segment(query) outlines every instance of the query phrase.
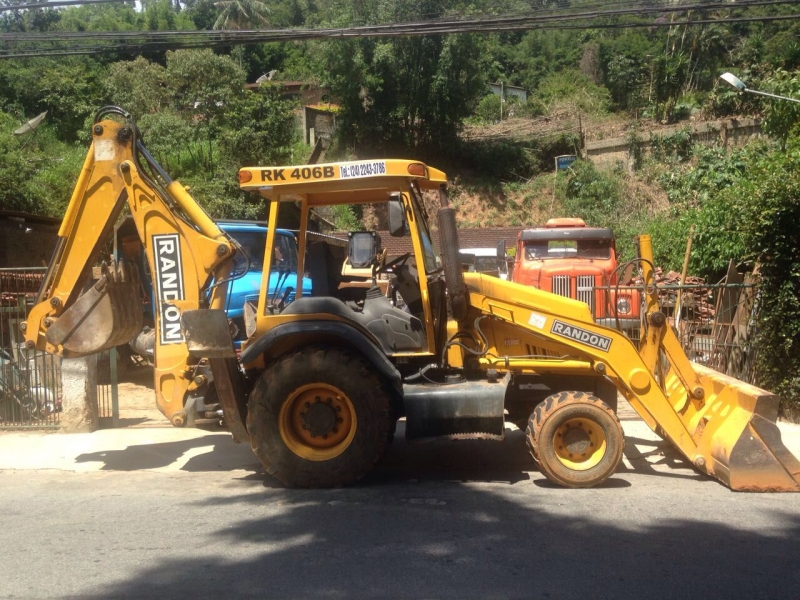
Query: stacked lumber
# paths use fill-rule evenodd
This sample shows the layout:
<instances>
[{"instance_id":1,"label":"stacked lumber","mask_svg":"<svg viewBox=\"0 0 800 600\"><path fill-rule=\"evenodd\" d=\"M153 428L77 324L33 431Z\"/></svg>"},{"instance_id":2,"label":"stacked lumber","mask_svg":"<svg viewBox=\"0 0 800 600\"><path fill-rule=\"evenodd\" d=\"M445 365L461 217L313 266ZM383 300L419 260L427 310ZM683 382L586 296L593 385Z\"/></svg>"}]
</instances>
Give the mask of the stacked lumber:
<instances>
[{"instance_id":1,"label":"stacked lumber","mask_svg":"<svg viewBox=\"0 0 800 600\"><path fill-rule=\"evenodd\" d=\"M660 306L665 309L677 307L678 294L682 293L681 303L685 317L691 320L697 320L704 321L713 319L715 315L715 310L712 290L707 287L703 278L695 276L687 276L684 286L691 286L691 289L676 289L663 286L679 286L681 277L680 273L670 270L665 274L662 268L656 266L655 273L655 280L658 287ZM642 277L636 277L633 281L633 285L639 286L643 285Z\"/></svg>"}]
</instances>

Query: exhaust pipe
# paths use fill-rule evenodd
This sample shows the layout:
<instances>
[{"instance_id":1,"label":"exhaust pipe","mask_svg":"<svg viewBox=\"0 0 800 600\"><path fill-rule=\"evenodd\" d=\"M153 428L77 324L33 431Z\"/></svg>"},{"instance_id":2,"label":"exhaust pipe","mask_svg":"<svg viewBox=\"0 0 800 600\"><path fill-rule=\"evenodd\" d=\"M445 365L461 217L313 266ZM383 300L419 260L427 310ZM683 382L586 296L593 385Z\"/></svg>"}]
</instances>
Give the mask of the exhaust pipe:
<instances>
[{"instance_id":1,"label":"exhaust pipe","mask_svg":"<svg viewBox=\"0 0 800 600\"><path fill-rule=\"evenodd\" d=\"M456 221L456 209L450 205L446 191L442 185L439 190L439 197L441 206L437 214L440 237L440 243L447 289L449 295L452 314L455 321L463 321L466 317L469 304L468 291L464 282L459 252L459 242Z\"/></svg>"}]
</instances>

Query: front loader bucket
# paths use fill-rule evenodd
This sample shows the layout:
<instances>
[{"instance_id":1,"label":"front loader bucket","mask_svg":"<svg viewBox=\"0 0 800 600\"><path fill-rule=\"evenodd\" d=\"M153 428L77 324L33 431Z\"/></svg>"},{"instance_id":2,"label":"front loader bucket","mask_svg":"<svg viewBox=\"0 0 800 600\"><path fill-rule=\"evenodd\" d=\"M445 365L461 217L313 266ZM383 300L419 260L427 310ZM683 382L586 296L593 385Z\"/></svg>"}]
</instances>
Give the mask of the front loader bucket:
<instances>
[{"instance_id":1,"label":"front loader bucket","mask_svg":"<svg viewBox=\"0 0 800 600\"><path fill-rule=\"evenodd\" d=\"M134 265L121 261L117 264L102 264L100 279L60 316L47 331L47 340L50 344L62 346L64 357L79 357L103 351L127 343L141 331L143 323L140 283L137 270Z\"/></svg>"},{"instance_id":2,"label":"front loader bucket","mask_svg":"<svg viewBox=\"0 0 800 600\"><path fill-rule=\"evenodd\" d=\"M720 480L734 490L767 492L782 491L800 491L800 461L782 444L780 432L776 424L779 400L776 395L697 364L692 364L705 392L705 398L702 402L686 401L686 392L674 374L668 375L666 388L673 406L685 405L679 414L691 433L698 453L690 458L697 468Z\"/></svg>"}]
</instances>

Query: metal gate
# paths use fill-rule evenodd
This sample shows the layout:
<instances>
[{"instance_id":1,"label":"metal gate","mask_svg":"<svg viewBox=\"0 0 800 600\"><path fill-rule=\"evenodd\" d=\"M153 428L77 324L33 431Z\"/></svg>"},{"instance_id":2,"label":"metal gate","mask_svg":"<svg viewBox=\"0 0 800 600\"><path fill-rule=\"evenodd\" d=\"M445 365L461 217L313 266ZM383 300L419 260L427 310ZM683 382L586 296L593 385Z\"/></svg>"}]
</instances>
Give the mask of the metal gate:
<instances>
[{"instance_id":1,"label":"metal gate","mask_svg":"<svg viewBox=\"0 0 800 600\"><path fill-rule=\"evenodd\" d=\"M118 377L118 366L119 356L116 347L97 355L97 397L99 422L100 428L114 428L119 427Z\"/></svg>"},{"instance_id":2,"label":"metal gate","mask_svg":"<svg viewBox=\"0 0 800 600\"><path fill-rule=\"evenodd\" d=\"M37 428L55 428L59 426L62 394L61 383L61 358L39 351L26 349L19 326L25 319L34 302L45 273L45 268L15 268L11 269L0 269L0 429Z\"/></svg>"},{"instance_id":3,"label":"metal gate","mask_svg":"<svg viewBox=\"0 0 800 600\"><path fill-rule=\"evenodd\" d=\"M742 283L738 283L667 285L659 284L659 307L666 314L669 323L674 329L687 355L691 360L746 382L758 385L755 367L759 349L756 344L760 300L758 284L752 278ZM606 294L619 294L638 290L639 294L644 295L641 287L616 286L596 288ZM641 331L637 328L624 332L637 343Z\"/></svg>"}]
</instances>

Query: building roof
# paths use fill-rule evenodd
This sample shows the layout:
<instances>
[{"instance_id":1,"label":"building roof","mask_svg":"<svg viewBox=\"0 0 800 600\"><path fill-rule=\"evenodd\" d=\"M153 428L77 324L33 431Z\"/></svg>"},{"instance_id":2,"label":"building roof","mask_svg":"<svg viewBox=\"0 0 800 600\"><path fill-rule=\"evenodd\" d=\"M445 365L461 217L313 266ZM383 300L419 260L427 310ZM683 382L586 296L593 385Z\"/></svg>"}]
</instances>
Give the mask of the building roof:
<instances>
[{"instance_id":1,"label":"building roof","mask_svg":"<svg viewBox=\"0 0 800 600\"><path fill-rule=\"evenodd\" d=\"M458 230L459 234L459 244L460 248L495 248L500 240L505 240L507 247L513 247L516 243L517 236L524 227L498 227L476 228L463 228Z\"/></svg>"},{"instance_id":2,"label":"building roof","mask_svg":"<svg viewBox=\"0 0 800 600\"><path fill-rule=\"evenodd\" d=\"M48 224L59 225L63 219L59 217L51 217L22 212L18 211L0 210L0 219L5 219L20 222Z\"/></svg>"},{"instance_id":3,"label":"building roof","mask_svg":"<svg viewBox=\"0 0 800 600\"><path fill-rule=\"evenodd\" d=\"M294 88L298 90L305 86L313 87L311 86L320 87L310 82L298 81L268 80L263 81L264 82L246 83L244 86L245 89L258 89L262 83L277 86L284 89Z\"/></svg>"},{"instance_id":4,"label":"building roof","mask_svg":"<svg viewBox=\"0 0 800 600\"><path fill-rule=\"evenodd\" d=\"M499 241L505 240L507 247L515 246L517 235L524 227L489 227L487 228L462 228L458 229L460 249L483 248L496 248ZM381 238L381 246L386 249L388 257L394 257L413 252L411 237L391 237L388 231L377 231ZM440 248L438 231L433 231L432 236L435 246ZM335 236L347 240L347 233L336 233Z\"/></svg>"}]
</instances>

